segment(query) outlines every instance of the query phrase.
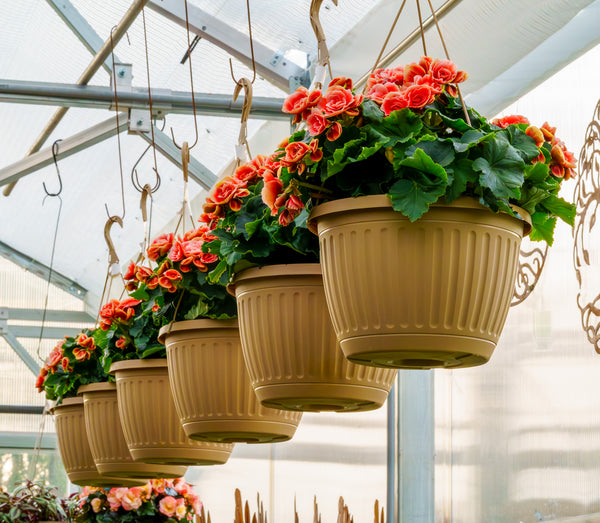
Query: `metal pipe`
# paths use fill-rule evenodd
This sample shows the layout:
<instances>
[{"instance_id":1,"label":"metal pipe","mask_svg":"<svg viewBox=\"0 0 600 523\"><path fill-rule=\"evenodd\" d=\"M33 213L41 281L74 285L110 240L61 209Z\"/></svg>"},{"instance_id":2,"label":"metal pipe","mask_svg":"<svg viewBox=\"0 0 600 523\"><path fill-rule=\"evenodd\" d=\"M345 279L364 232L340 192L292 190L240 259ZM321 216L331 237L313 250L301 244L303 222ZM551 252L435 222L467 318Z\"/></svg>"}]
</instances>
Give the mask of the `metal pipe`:
<instances>
[{"instance_id":1,"label":"metal pipe","mask_svg":"<svg viewBox=\"0 0 600 523\"><path fill-rule=\"evenodd\" d=\"M0 405L0 414L23 414L40 415L43 413L44 407L40 406L13 405Z\"/></svg>"},{"instance_id":2,"label":"metal pipe","mask_svg":"<svg viewBox=\"0 0 600 523\"><path fill-rule=\"evenodd\" d=\"M39 82L0 79L0 102L17 103L28 103L46 105L64 105L70 107L79 107L109 109L114 102L114 93L109 86L81 86L74 84ZM192 114L192 96L190 92L174 91L163 89L151 89L154 113L157 117L166 114ZM199 114L233 117L239 118L243 103L243 98L234 103L231 95L199 93L195 95L196 109ZM284 98L254 97L250 115L257 118L289 120L289 116L281 112ZM130 90L118 93L119 109L141 109L148 110L148 88L134 87Z\"/></svg>"},{"instance_id":3,"label":"metal pipe","mask_svg":"<svg viewBox=\"0 0 600 523\"><path fill-rule=\"evenodd\" d=\"M385 68L410 46L416 42L421 37L421 30L419 26L412 32L393 49L383 57L377 67ZM438 9L435 11L438 22L455 7L461 0L449 0ZM362 76L355 84L357 90L363 86L369 78L371 71L369 71ZM434 17L431 16L423 22L423 30L426 31L435 23Z\"/></svg>"},{"instance_id":4,"label":"metal pipe","mask_svg":"<svg viewBox=\"0 0 600 523\"><path fill-rule=\"evenodd\" d=\"M94 57L91 62L81 75L77 82L78 85L86 85L103 65L113 48L125 34L141 10L148 0L134 0L129 9L112 33L112 38L107 39L101 49ZM68 110L66 107L62 107L57 110L29 150L26 157L38 151L58 125ZM17 183L16 181L4 187L3 195L9 196Z\"/></svg>"}]
</instances>

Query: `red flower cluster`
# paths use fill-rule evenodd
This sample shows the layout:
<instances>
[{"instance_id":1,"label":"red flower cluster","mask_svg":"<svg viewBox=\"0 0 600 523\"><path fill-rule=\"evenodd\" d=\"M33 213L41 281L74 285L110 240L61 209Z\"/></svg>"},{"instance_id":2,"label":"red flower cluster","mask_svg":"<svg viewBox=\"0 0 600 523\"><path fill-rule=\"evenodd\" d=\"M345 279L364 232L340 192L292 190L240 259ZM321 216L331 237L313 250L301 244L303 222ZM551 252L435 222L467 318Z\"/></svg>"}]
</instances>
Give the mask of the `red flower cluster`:
<instances>
[{"instance_id":1,"label":"red flower cluster","mask_svg":"<svg viewBox=\"0 0 600 523\"><path fill-rule=\"evenodd\" d=\"M420 109L433 102L436 96L445 91L455 97L456 89L453 84L461 83L467 79L467 74L463 71L458 71L455 64L449 60L433 59L429 57L422 57L418 63L412 63L404 67L385 69L377 69L370 77L367 84L367 97L381 105L381 108L387 117L392 112L403 108Z\"/></svg>"},{"instance_id":2,"label":"red flower cluster","mask_svg":"<svg viewBox=\"0 0 600 523\"><path fill-rule=\"evenodd\" d=\"M352 91L352 80L344 77L332 79L324 95L320 90L310 92L304 87L299 88L285 100L282 111L294 115L293 124L298 123L305 120L311 136L318 136L325 132L328 140L333 141L337 140L341 134L342 128L340 123L331 118L347 116L352 118L360 114L359 107L363 100L363 95L354 95Z\"/></svg>"},{"instance_id":3,"label":"red flower cluster","mask_svg":"<svg viewBox=\"0 0 600 523\"><path fill-rule=\"evenodd\" d=\"M159 258L166 255L171 248L174 240L174 235L171 233L167 234L163 234L156 238L148 249L147 254L149 260L155 261Z\"/></svg>"},{"instance_id":4,"label":"red flower cluster","mask_svg":"<svg viewBox=\"0 0 600 523\"><path fill-rule=\"evenodd\" d=\"M247 188L247 182L234 177L227 177L218 182L211 193L207 198L203 208L204 213L209 216L210 220L217 220L224 217L228 208L235 212L240 211L242 204L242 199L250 194Z\"/></svg>"},{"instance_id":5,"label":"red flower cluster","mask_svg":"<svg viewBox=\"0 0 600 523\"><path fill-rule=\"evenodd\" d=\"M96 349L95 341L94 338L81 333L76 339L77 347L73 349L73 355L77 361L81 361L90 360L92 352Z\"/></svg>"},{"instance_id":6,"label":"red flower cluster","mask_svg":"<svg viewBox=\"0 0 600 523\"><path fill-rule=\"evenodd\" d=\"M50 373L54 374L59 366L65 367L63 360L67 359L66 364L67 368L69 368L69 363L68 358L64 357L64 353L63 348L64 340L60 340L50 353L37 378L35 385L39 392L44 391L44 383L47 375Z\"/></svg>"},{"instance_id":7,"label":"red flower cluster","mask_svg":"<svg viewBox=\"0 0 600 523\"><path fill-rule=\"evenodd\" d=\"M511 115L492 120L491 123L502 128L505 128L512 124L527 124L526 134L536 141L536 146L541 148L544 143L549 143L551 146L549 166L551 172L555 177L569 179L574 177L577 160L572 152L568 151L565 144L555 136L556 131L556 127L552 127L546 122L539 128L530 124L529 120L525 117L520 115ZM535 159L533 163L542 162L546 163L546 157L541 150L539 156Z\"/></svg>"},{"instance_id":8,"label":"red flower cluster","mask_svg":"<svg viewBox=\"0 0 600 523\"><path fill-rule=\"evenodd\" d=\"M134 307L142 301L132 298L128 298L121 301L114 299L103 306L100 311L100 316L102 320L100 323L100 328L105 331L108 330L114 321L123 322L127 322L131 320L135 314Z\"/></svg>"}]
</instances>

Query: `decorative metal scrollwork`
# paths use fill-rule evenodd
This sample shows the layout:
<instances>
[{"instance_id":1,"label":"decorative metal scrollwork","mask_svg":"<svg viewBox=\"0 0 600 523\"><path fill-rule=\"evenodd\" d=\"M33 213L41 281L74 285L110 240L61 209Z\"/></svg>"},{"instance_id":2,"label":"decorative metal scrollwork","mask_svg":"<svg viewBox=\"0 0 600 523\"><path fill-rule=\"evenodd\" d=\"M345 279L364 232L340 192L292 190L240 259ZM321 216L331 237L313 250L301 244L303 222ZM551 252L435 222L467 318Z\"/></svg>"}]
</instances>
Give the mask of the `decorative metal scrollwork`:
<instances>
[{"instance_id":1,"label":"decorative metal scrollwork","mask_svg":"<svg viewBox=\"0 0 600 523\"><path fill-rule=\"evenodd\" d=\"M533 242L529 242L531 246L530 250L521 249L520 254L520 263L517 275L515 289L511 306L515 306L523 302L532 293L540 278L546 261L549 246L545 243L545 248L533 247Z\"/></svg>"},{"instance_id":2,"label":"decorative metal scrollwork","mask_svg":"<svg viewBox=\"0 0 600 523\"><path fill-rule=\"evenodd\" d=\"M590 246L588 242L592 237L592 231L596 223L596 216L600 202L600 101L594 110L594 118L588 126L586 132L585 141L579 157L579 174L574 197L577 207L577 212L575 220L573 257L575 270L579 286L579 291L577 297L577 304L581 313L582 326L590 342L594 347L597 353L600 353L600 293L593 297L595 292L590 293L585 284L586 273L585 268L591 266Z\"/></svg>"}]
</instances>

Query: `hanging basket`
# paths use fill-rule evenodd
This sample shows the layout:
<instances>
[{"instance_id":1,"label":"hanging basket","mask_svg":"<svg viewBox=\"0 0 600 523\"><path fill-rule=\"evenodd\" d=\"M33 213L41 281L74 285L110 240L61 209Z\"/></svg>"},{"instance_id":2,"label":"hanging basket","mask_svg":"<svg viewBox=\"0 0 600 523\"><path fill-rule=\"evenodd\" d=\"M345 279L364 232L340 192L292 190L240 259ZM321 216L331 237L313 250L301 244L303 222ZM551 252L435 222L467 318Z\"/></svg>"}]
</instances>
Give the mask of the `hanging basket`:
<instances>
[{"instance_id":1,"label":"hanging basket","mask_svg":"<svg viewBox=\"0 0 600 523\"><path fill-rule=\"evenodd\" d=\"M119 417L116 383L95 383L79 387L78 393L83 395L86 428L91 451L99 473L116 477L153 478L174 478L183 476L187 470L187 466L159 465L134 462L127 446Z\"/></svg>"},{"instance_id":2,"label":"hanging basket","mask_svg":"<svg viewBox=\"0 0 600 523\"><path fill-rule=\"evenodd\" d=\"M385 401L396 376L396 370L368 368L349 363L339 347L326 304L320 264L306 264L278 265L247 269L236 275L233 286L237 297L241 339L244 357L255 393L263 405L282 409L304 411L366 411L381 407Z\"/></svg>"},{"instance_id":3,"label":"hanging basket","mask_svg":"<svg viewBox=\"0 0 600 523\"><path fill-rule=\"evenodd\" d=\"M163 327L158 339L166 344L171 387L179 416L187 435L193 439L220 442L272 443L292 439L301 418L301 413L291 412L263 407L255 395L243 360L237 320L192 320L179 322Z\"/></svg>"},{"instance_id":4,"label":"hanging basket","mask_svg":"<svg viewBox=\"0 0 600 523\"><path fill-rule=\"evenodd\" d=\"M145 484L145 480L121 478L112 478L100 475L97 470L89 445L85 426L83 398L78 397L64 399L62 403L52 409L54 417L60 454L70 482L80 486L109 487L119 487L140 486Z\"/></svg>"},{"instance_id":5,"label":"hanging basket","mask_svg":"<svg viewBox=\"0 0 600 523\"><path fill-rule=\"evenodd\" d=\"M462 197L450 204L434 204L422 218L412 223L400 213L393 210L389 199L383 194L327 202L316 207L310 215L311 227L318 229L325 290L329 310L343 353L353 362L372 366L414 369L468 367L483 364L489 360L503 328L513 294L521 240L525 232L529 232L530 224L504 213L496 214L472 198ZM520 209L520 216L529 215Z\"/></svg>"},{"instance_id":6,"label":"hanging basket","mask_svg":"<svg viewBox=\"0 0 600 523\"><path fill-rule=\"evenodd\" d=\"M125 439L134 461L172 465L213 465L226 463L233 449L233 444L194 441L187 437L179 420L169 384L167 363L166 359L130 360L114 363L109 371L116 376L117 393L120 417Z\"/></svg>"}]
</instances>

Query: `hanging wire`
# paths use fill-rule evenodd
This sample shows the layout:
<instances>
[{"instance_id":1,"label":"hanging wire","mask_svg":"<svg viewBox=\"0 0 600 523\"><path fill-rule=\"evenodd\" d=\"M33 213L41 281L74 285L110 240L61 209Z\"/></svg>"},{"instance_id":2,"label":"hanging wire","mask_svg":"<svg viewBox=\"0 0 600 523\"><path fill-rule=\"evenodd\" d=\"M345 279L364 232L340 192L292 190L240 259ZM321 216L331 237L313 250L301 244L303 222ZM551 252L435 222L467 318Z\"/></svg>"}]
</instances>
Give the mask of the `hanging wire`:
<instances>
[{"instance_id":1,"label":"hanging wire","mask_svg":"<svg viewBox=\"0 0 600 523\"><path fill-rule=\"evenodd\" d=\"M233 94L233 100L235 103L243 88L244 92L244 100L241 113L241 118L240 131L238 141L236 148L236 158L235 167L239 166L242 162L249 161L252 156L247 138L247 123L252 105L253 93L253 84L256 78L256 65L255 61L249 0L247 0L247 8L248 28L252 61L253 76L252 80L245 78L236 79L234 74L232 60L229 61L231 76L236 85Z\"/></svg>"},{"instance_id":2,"label":"hanging wire","mask_svg":"<svg viewBox=\"0 0 600 523\"><path fill-rule=\"evenodd\" d=\"M44 406L41 418L37 436L36 441L34 448L34 455L29 465L28 476L31 481L34 481L38 462L41 449L41 445L45 429L46 416L50 409L48 400L46 400Z\"/></svg>"},{"instance_id":3,"label":"hanging wire","mask_svg":"<svg viewBox=\"0 0 600 523\"><path fill-rule=\"evenodd\" d=\"M60 140L56 140L52 146L53 158L58 177L60 184L60 188L58 192L54 193L50 193L47 189L45 183L43 183L43 187L46 194L42 202L42 207L48 197L58 198L59 202L59 207L56 221L49 268L46 289L45 298L37 350L37 356L40 361L44 361L40 354L47 311L51 281L53 273L53 269L56 246L58 232L63 202L60 196L62 192L63 187L57 160L58 144Z\"/></svg>"},{"instance_id":4,"label":"hanging wire","mask_svg":"<svg viewBox=\"0 0 600 523\"><path fill-rule=\"evenodd\" d=\"M323 0L312 0L310 8L310 19L313 30L317 39L318 47L318 65L314 75L313 81L309 90L317 89L321 89L328 69L331 78L333 78L330 62L330 56L326 41L325 34L320 19L320 8ZM338 0L332 0L334 5L338 6Z\"/></svg>"},{"instance_id":5,"label":"hanging wire","mask_svg":"<svg viewBox=\"0 0 600 523\"><path fill-rule=\"evenodd\" d=\"M154 168L153 168L157 177L157 182L160 186L160 177L158 172L157 163L156 145L155 142L154 126L152 122L152 100L150 76L149 55L148 50L147 33L145 11L143 5L142 7L143 30L144 34L145 55L147 72L147 79L148 93L149 105L151 128L151 136L152 140L151 145L153 150Z\"/></svg>"},{"instance_id":6,"label":"hanging wire","mask_svg":"<svg viewBox=\"0 0 600 523\"><path fill-rule=\"evenodd\" d=\"M122 157L120 135L119 112L118 103L117 88L116 71L114 53L113 33L118 26L113 26L110 33L111 51L113 74L113 82L117 129L117 135L118 151L121 187L122 205L122 212L121 219L125 218L125 207L124 186L124 182L122 162ZM105 210L110 220L111 214L106 203L105 204Z\"/></svg>"},{"instance_id":7,"label":"hanging wire","mask_svg":"<svg viewBox=\"0 0 600 523\"><path fill-rule=\"evenodd\" d=\"M186 28L188 47L188 53L190 54L188 62L189 66L190 82L191 86L192 104L194 121L195 135L195 140L191 146L187 145L191 149L195 147L198 141L198 130L196 109L195 96L193 77L193 73L191 51L190 30L187 0L184 0L185 6L185 12ZM175 139L173 128L170 129L173 143L180 151L182 148Z\"/></svg>"},{"instance_id":8,"label":"hanging wire","mask_svg":"<svg viewBox=\"0 0 600 523\"><path fill-rule=\"evenodd\" d=\"M247 12L248 26L250 45L251 57L252 61L253 77L250 84L254 84L256 77L256 68L254 50L253 39L251 18L250 5L249 0L246 0L247 6ZM232 60L230 57L229 62L232 80L237 84L241 83L235 78L232 64Z\"/></svg>"},{"instance_id":9,"label":"hanging wire","mask_svg":"<svg viewBox=\"0 0 600 523\"><path fill-rule=\"evenodd\" d=\"M389 42L394 31L401 14L403 11L407 0L403 0L390 29L386 38L371 70L371 76L378 67L387 46ZM366 91L368 83L366 83L363 89L363 95Z\"/></svg>"}]
</instances>

